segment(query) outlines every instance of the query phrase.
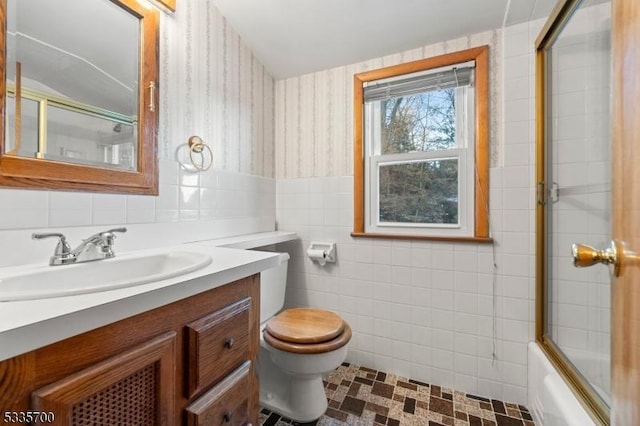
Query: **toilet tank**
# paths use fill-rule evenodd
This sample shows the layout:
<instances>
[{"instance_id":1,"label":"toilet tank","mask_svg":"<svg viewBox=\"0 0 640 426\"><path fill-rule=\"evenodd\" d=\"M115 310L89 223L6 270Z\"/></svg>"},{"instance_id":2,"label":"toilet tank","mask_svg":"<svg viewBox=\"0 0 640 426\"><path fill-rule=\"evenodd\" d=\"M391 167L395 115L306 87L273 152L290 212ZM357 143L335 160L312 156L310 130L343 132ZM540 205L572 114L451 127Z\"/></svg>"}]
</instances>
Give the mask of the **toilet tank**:
<instances>
[{"instance_id":1,"label":"toilet tank","mask_svg":"<svg viewBox=\"0 0 640 426\"><path fill-rule=\"evenodd\" d=\"M261 272L260 301L260 324L277 314L284 307L286 285L287 281L287 271L288 261L290 257L288 253L279 253L279 265Z\"/></svg>"}]
</instances>

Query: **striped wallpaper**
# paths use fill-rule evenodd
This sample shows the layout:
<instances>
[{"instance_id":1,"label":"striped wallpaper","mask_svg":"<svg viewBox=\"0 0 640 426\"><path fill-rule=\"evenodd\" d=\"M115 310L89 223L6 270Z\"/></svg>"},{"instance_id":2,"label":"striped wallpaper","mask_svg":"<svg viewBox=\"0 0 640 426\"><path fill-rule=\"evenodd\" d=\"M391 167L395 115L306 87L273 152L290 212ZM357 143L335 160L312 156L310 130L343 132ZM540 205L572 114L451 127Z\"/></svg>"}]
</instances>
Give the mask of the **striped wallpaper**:
<instances>
[{"instance_id":1,"label":"striped wallpaper","mask_svg":"<svg viewBox=\"0 0 640 426\"><path fill-rule=\"evenodd\" d=\"M174 14L162 13L160 44L160 108L159 153L161 159L174 159L176 149L187 142L190 135L199 135L213 150L215 157L214 168L269 177L274 177L274 80L216 8L211 0L187 0L179 3L177 10Z\"/></svg>"},{"instance_id":2,"label":"striped wallpaper","mask_svg":"<svg viewBox=\"0 0 640 426\"><path fill-rule=\"evenodd\" d=\"M500 164L501 133L499 124L502 116L500 99L502 80L502 65L500 59L502 55L502 29L496 30L470 35L465 37L354 64L278 81L275 84L275 129L276 151L276 175L277 179L334 176L347 176L353 174L353 75L360 72L398 64L487 44L490 48L491 59L490 64L491 81L490 88L491 107L490 111L491 121L491 166Z\"/></svg>"}]
</instances>

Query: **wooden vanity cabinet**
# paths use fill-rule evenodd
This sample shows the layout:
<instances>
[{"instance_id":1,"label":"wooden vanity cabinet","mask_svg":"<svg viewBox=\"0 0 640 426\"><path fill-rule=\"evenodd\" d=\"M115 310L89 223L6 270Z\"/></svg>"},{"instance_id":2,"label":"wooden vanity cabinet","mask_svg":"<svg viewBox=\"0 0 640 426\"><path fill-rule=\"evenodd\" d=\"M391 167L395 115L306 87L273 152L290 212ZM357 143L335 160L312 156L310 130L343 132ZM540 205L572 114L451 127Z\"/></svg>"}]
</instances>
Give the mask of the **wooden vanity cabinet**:
<instances>
[{"instance_id":1,"label":"wooden vanity cabinet","mask_svg":"<svg viewBox=\"0 0 640 426\"><path fill-rule=\"evenodd\" d=\"M30 410L54 412L56 425L111 424L162 425L238 425L257 424L259 387L256 369L256 362L259 346L259 274L223 286L64 340L22 355L0 362L0 406L2 410L18 412Z\"/></svg>"}]
</instances>

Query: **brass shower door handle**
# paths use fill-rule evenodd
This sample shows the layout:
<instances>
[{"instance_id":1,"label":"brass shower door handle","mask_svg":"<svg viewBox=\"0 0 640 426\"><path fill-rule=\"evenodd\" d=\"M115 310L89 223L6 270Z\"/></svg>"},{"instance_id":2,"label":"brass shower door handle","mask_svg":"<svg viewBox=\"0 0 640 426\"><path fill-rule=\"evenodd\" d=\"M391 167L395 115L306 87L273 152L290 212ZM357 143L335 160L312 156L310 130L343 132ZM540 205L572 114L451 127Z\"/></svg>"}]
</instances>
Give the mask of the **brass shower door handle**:
<instances>
[{"instance_id":1,"label":"brass shower door handle","mask_svg":"<svg viewBox=\"0 0 640 426\"><path fill-rule=\"evenodd\" d=\"M598 263L609 264L615 264L617 260L617 249L613 241L609 247L603 250L598 250L591 246L582 244L573 244L572 247L573 265L577 267L587 267Z\"/></svg>"},{"instance_id":2,"label":"brass shower door handle","mask_svg":"<svg viewBox=\"0 0 640 426\"><path fill-rule=\"evenodd\" d=\"M587 267L599 263L613 266L612 272L615 277L619 277L621 270L622 263L632 263L636 264L640 263L640 256L638 253L625 249L624 244L617 240L612 240L607 248L603 250L598 250L590 246L582 244L572 244L572 251L573 263L575 267Z\"/></svg>"}]
</instances>

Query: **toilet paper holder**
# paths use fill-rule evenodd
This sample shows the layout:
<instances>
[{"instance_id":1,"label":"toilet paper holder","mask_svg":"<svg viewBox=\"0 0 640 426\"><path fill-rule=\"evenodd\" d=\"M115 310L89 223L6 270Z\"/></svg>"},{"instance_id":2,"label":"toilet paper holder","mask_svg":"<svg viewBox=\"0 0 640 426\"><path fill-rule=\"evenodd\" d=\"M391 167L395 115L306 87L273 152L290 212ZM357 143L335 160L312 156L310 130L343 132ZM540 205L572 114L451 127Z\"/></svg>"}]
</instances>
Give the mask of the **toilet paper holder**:
<instances>
[{"instance_id":1,"label":"toilet paper holder","mask_svg":"<svg viewBox=\"0 0 640 426\"><path fill-rule=\"evenodd\" d=\"M309 246L307 250L307 255L310 257L312 261L317 262L321 265L325 265L327 263L335 263L336 259L335 250L336 250L335 243L325 242L314 242L312 241Z\"/></svg>"}]
</instances>

